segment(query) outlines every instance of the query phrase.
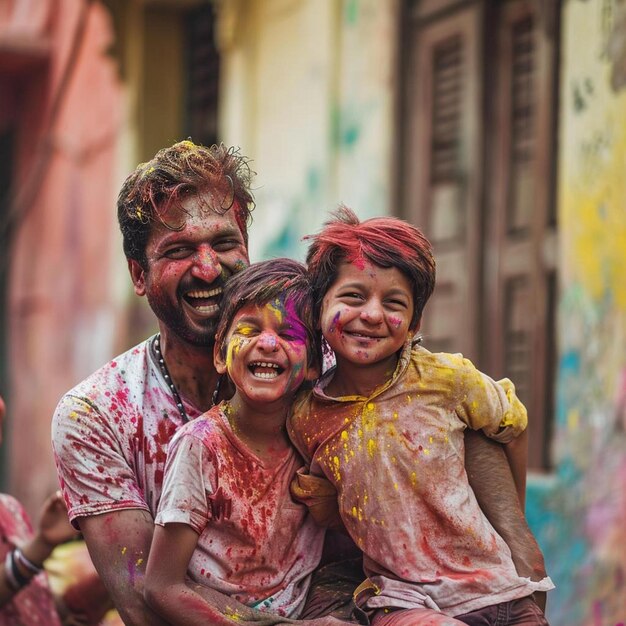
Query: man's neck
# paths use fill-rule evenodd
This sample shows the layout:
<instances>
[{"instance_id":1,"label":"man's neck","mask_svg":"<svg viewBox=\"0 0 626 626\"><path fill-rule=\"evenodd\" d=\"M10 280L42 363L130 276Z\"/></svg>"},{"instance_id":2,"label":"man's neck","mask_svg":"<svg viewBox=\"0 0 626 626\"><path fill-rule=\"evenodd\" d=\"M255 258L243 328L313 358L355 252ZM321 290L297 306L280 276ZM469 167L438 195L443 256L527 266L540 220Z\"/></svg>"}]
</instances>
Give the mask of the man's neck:
<instances>
[{"instance_id":1,"label":"man's neck","mask_svg":"<svg viewBox=\"0 0 626 626\"><path fill-rule=\"evenodd\" d=\"M166 329L161 329L160 350L171 378L180 396L198 409L203 412L211 408L213 396L219 376L214 367L212 346L196 346L184 341Z\"/></svg>"}]
</instances>

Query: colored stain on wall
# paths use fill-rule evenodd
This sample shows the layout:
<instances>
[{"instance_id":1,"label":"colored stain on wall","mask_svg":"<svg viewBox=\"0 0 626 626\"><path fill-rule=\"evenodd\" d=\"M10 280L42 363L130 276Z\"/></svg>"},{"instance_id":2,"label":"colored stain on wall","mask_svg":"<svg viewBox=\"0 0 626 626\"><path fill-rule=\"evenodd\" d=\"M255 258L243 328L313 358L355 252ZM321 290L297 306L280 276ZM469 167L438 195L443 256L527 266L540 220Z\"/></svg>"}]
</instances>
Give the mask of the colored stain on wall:
<instances>
[{"instance_id":1,"label":"colored stain on wall","mask_svg":"<svg viewBox=\"0 0 626 626\"><path fill-rule=\"evenodd\" d=\"M553 453L556 471L548 478L531 481L527 514L545 552L548 569L558 587L548 597L548 616L552 626L615 626L625 621L626 613L626 436L624 425L624 373L626 366L626 284L624 270L626 259L626 90L616 90L613 76L621 55L607 50L607 41L626 36L626 24L613 19L611 37L607 36L603 11L610 5L617 9L618 3L563 2L562 82L564 89L560 115L559 184L558 198L560 246L559 353L557 363L556 417Z\"/></svg>"}]
</instances>

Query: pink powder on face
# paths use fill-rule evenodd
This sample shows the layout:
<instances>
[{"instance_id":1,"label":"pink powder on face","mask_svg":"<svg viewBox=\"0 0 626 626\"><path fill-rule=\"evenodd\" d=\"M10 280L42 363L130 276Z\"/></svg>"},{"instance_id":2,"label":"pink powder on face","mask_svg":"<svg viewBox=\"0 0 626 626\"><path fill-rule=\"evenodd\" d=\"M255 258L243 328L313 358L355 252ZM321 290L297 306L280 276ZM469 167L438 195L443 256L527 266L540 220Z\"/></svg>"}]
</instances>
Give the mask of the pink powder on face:
<instances>
[{"instance_id":1,"label":"pink powder on face","mask_svg":"<svg viewBox=\"0 0 626 626\"><path fill-rule=\"evenodd\" d=\"M337 312L334 317L330 325L327 330L328 333L334 333L335 329L340 335L343 331L343 325L340 320L340 312Z\"/></svg>"},{"instance_id":2,"label":"pink powder on face","mask_svg":"<svg viewBox=\"0 0 626 626\"><path fill-rule=\"evenodd\" d=\"M389 319L390 324L396 328L398 328L402 323L402 319L398 318L394 316L390 316Z\"/></svg>"}]
</instances>

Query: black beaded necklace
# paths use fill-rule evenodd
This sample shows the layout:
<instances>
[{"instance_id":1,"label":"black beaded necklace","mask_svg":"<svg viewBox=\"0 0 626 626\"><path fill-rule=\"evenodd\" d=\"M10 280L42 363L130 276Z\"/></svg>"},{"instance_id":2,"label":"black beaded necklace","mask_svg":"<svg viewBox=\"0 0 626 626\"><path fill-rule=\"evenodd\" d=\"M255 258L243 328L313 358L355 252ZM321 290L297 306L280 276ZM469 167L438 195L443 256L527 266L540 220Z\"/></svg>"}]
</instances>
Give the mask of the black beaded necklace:
<instances>
[{"instance_id":1,"label":"black beaded necklace","mask_svg":"<svg viewBox=\"0 0 626 626\"><path fill-rule=\"evenodd\" d=\"M160 349L160 334L157 334L152 341L152 348L156 357L160 370L171 391L183 423L187 423L189 419L184 407L182 400L172 380Z\"/></svg>"}]
</instances>

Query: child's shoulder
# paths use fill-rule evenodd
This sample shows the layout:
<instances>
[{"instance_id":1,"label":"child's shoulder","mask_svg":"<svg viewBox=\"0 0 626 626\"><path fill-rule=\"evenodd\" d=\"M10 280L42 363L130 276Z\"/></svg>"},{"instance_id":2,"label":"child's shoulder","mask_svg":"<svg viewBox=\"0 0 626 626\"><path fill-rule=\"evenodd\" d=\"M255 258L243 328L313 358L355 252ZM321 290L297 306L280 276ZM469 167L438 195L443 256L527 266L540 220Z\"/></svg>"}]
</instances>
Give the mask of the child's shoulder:
<instances>
[{"instance_id":1,"label":"child's shoulder","mask_svg":"<svg viewBox=\"0 0 626 626\"><path fill-rule=\"evenodd\" d=\"M473 363L461 353L431 352L421 345L418 344L413 346L411 353L411 364L415 367L424 375L443 376L448 377L458 375L462 376L478 371Z\"/></svg>"},{"instance_id":2,"label":"child's shoulder","mask_svg":"<svg viewBox=\"0 0 626 626\"><path fill-rule=\"evenodd\" d=\"M223 412L219 405L213 407L204 413L186 423L179 428L175 435L175 439L189 438L189 437L201 439L205 439L215 434L221 435L224 429L223 424Z\"/></svg>"}]
</instances>

